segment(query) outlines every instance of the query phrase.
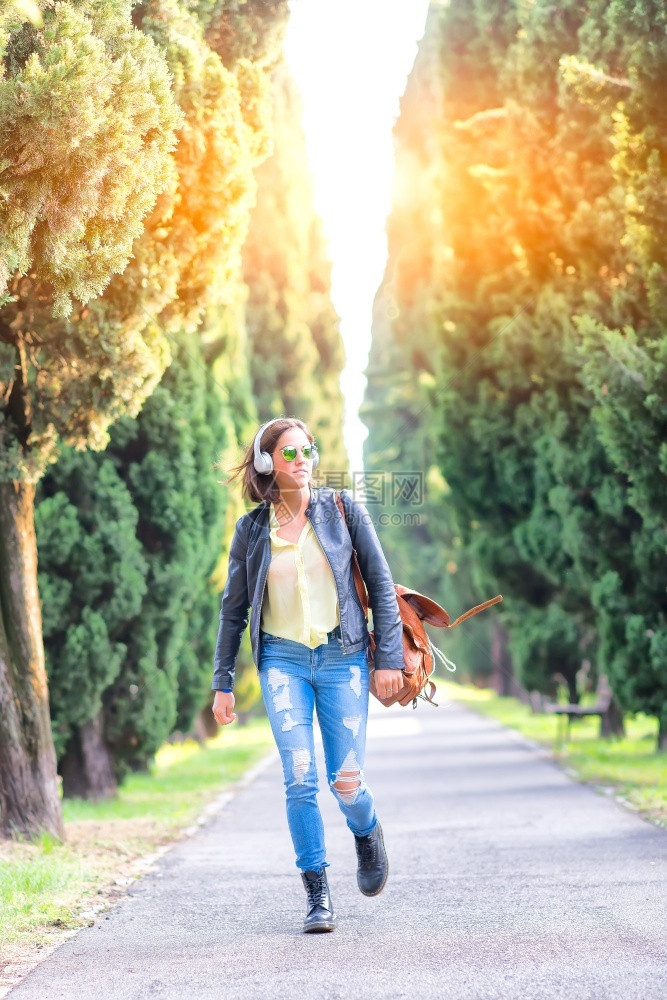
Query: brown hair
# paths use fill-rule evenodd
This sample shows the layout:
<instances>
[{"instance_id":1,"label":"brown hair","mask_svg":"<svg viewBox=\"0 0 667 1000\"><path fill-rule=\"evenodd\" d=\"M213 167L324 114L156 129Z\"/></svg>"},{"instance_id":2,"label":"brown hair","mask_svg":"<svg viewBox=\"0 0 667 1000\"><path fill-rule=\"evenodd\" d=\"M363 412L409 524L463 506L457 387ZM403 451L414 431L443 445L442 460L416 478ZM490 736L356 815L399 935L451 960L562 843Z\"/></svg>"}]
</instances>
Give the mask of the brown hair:
<instances>
[{"instance_id":1,"label":"brown hair","mask_svg":"<svg viewBox=\"0 0 667 1000\"><path fill-rule=\"evenodd\" d=\"M242 474L242 494L244 498L258 503L264 501L277 502L280 498L273 473L265 474L258 473L254 467L254 442L257 431L251 441L240 464L231 468L232 475L224 482L228 485ZM303 430L310 442L314 444L314 437L304 422L294 417L281 417L265 429L260 440L260 451L265 451L272 454L280 437L284 431L292 427L298 427ZM312 475L308 485L314 485Z\"/></svg>"}]
</instances>

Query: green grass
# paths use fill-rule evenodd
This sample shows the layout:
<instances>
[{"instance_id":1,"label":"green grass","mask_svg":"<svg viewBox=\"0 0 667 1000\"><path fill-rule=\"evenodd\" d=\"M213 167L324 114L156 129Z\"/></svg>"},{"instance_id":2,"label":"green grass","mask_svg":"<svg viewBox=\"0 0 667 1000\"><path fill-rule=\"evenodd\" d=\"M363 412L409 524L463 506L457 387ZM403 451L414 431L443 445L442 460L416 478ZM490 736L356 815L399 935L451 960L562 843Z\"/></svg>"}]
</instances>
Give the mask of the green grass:
<instances>
[{"instance_id":1,"label":"green grass","mask_svg":"<svg viewBox=\"0 0 667 1000\"><path fill-rule=\"evenodd\" d=\"M201 746L191 741L181 744L166 744L159 750L150 772L128 776L114 799L96 803L80 800L63 800L63 813L66 839L62 844L46 833L33 843L17 840L0 843L0 986L4 986L1 967L8 962L27 962L50 941L56 931L92 923L92 914L125 891L124 887L147 868L141 859L172 841L197 819L205 805L236 781L274 745L267 720L263 718L222 730L216 738Z\"/></svg>"},{"instance_id":2,"label":"green grass","mask_svg":"<svg viewBox=\"0 0 667 1000\"><path fill-rule=\"evenodd\" d=\"M626 736L622 738L600 739L599 734L599 718L587 717L571 722L569 739L563 743L560 738L562 720L555 716L536 713L518 699L498 696L493 690L458 684L439 678L438 689L445 692L447 698L465 703L469 707L508 726L551 750L556 758L570 767L581 780L612 788L647 817L661 825L667 826L667 753L656 751L658 724L657 719L638 713L625 716ZM594 695L582 699L584 704L594 702Z\"/></svg>"},{"instance_id":3,"label":"green grass","mask_svg":"<svg viewBox=\"0 0 667 1000\"><path fill-rule=\"evenodd\" d=\"M148 817L158 820L166 826L187 825L198 813L202 804L223 785L238 780L272 742L267 719L252 720L244 726L221 731L217 738L206 743L205 748L191 740L181 744L165 744L158 752L150 774L134 774L129 776L121 787L117 798L99 803L92 803L79 799L63 801L64 823L89 819L102 820L136 819Z\"/></svg>"}]
</instances>

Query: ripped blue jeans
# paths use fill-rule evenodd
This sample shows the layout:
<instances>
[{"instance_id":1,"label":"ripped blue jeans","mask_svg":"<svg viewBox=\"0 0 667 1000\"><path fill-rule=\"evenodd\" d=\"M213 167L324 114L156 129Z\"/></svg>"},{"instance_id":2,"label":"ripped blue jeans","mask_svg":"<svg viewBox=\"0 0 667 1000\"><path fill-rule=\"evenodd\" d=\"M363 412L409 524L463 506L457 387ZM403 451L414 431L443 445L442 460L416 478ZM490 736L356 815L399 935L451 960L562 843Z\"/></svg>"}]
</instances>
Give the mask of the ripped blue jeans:
<instances>
[{"instance_id":1,"label":"ripped blue jeans","mask_svg":"<svg viewBox=\"0 0 667 1000\"><path fill-rule=\"evenodd\" d=\"M313 734L313 709L316 709L322 737L328 782L351 831L358 836L365 836L375 827L377 820L372 793L363 778L369 690L367 653L365 649L344 655L341 648L339 625L328 636L328 643L312 649L301 643L260 632L259 678L264 702L283 766L288 824L296 855L296 865L302 872L327 866L323 823L317 800L318 785Z\"/></svg>"}]
</instances>

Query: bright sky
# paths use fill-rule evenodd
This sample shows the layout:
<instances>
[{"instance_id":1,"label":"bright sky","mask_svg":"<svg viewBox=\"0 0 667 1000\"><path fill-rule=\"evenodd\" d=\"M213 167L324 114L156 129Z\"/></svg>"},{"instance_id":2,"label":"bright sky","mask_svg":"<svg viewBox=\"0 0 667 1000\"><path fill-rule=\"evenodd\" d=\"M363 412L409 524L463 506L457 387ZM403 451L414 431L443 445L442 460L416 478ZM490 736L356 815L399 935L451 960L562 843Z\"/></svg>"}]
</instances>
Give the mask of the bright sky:
<instances>
[{"instance_id":1,"label":"bright sky","mask_svg":"<svg viewBox=\"0 0 667 1000\"><path fill-rule=\"evenodd\" d=\"M353 471L363 471L362 443L368 432L357 416L367 382L362 373L368 363L373 299L383 276L386 260L385 220L389 210L393 165L392 129L424 26L429 0L290 0L291 15L286 38L286 52L291 71L301 92L304 109L303 125L315 190L316 208L322 217L333 267L331 296L341 319L341 334L345 344L347 363L340 383L346 401L345 440Z\"/></svg>"}]
</instances>

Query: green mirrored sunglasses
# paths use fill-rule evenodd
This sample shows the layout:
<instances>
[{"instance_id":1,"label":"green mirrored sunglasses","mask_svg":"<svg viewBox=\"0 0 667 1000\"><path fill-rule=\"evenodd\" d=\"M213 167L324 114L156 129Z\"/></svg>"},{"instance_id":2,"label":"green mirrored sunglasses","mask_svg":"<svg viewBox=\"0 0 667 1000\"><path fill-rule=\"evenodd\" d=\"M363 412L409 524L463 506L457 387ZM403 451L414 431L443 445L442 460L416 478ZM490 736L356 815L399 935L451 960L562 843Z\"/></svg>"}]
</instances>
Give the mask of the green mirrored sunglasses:
<instances>
[{"instance_id":1,"label":"green mirrored sunglasses","mask_svg":"<svg viewBox=\"0 0 667 1000\"><path fill-rule=\"evenodd\" d=\"M279 450L286 461L292 461L296 459L299 450L297 446L284 446ZM312 458L317 447L313 444L309 444L302 447L303 456L308 460Z\"/></svg>"}]
</instances>

